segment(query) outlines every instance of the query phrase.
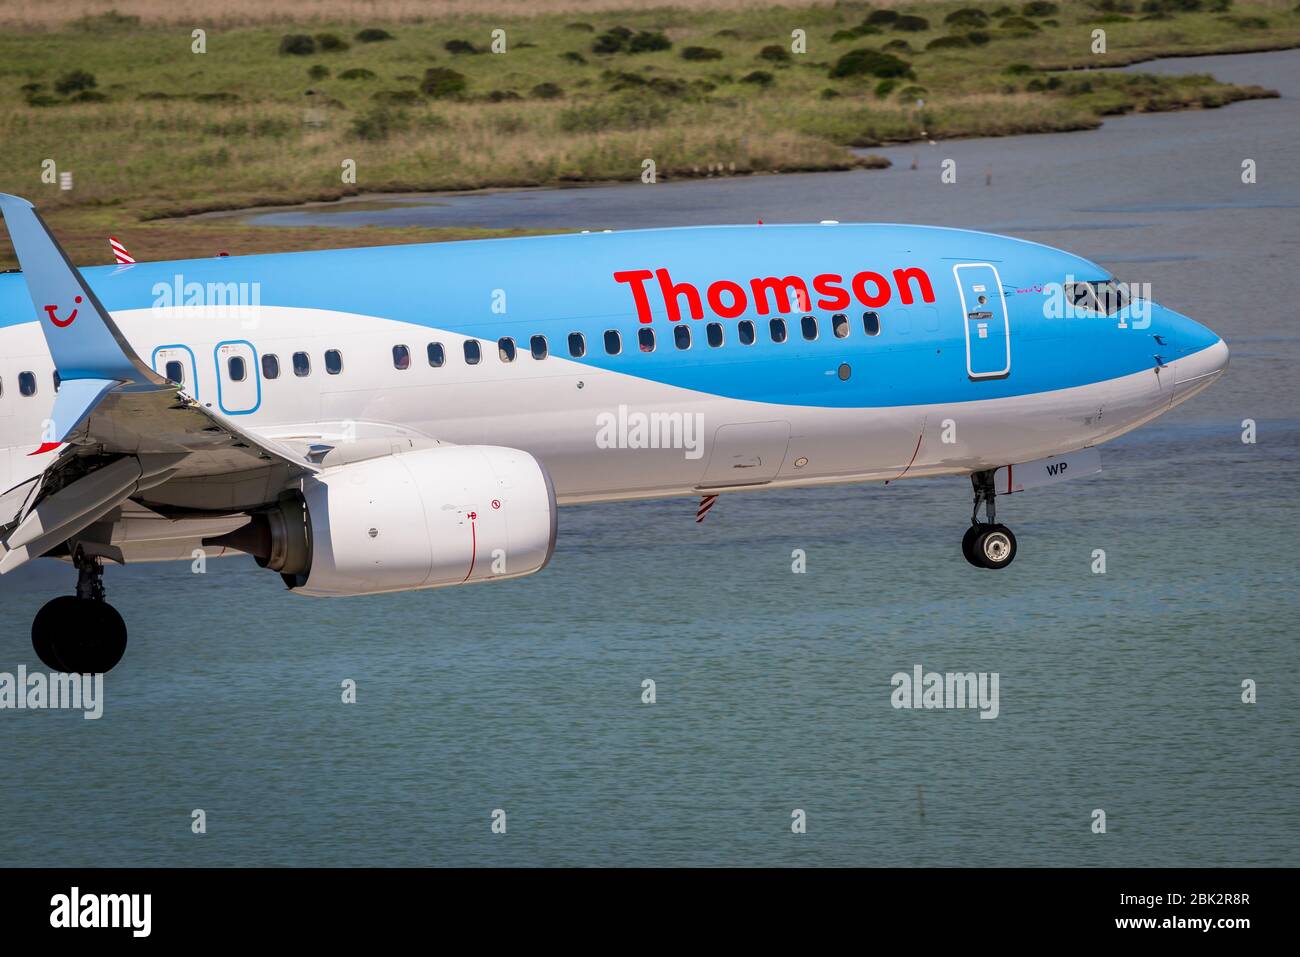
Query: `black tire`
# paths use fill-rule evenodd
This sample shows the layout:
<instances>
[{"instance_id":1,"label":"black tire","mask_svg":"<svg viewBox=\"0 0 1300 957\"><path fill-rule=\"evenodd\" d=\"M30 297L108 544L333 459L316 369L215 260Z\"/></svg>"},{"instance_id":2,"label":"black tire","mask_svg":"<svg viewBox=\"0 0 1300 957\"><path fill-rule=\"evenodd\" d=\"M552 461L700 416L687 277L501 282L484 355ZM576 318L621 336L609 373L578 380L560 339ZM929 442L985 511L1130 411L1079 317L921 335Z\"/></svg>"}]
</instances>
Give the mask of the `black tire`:
<instances>
[{"instance_id":1,"label":"black tire","mask_svg":"<svg viewBox=\"0 0 1300 957\"><path fill-rule=\"evenodd\" d=\"M1000 524L991 524L983 526L973 545L974 556L983 567L996 570L1009 566L1015 558L1017 547L1016 538L1009 528Z\"/></svg>"},{"instance_id":2,"label":"black tire","mask_svg":"<svg viewBox=\"0 0 1300 957\"><path fill-rule=\"evenodd\" d=\"M127 641L126 625L120 614L106 602L62 596L48 603L40 610L32 626L33 647L41 661L53 670L84 674L105 673L119 663L124 654Z\"/></svg>"},{"instance_id":3,"label":"black tire","mask_svg":"<svg viewBox=\"0 0 1300 957\"><path fill-rule=\"evenodd\" d=\"M978 567L985 567L977 559L974 550L974 543L976 538L987 526L980 524L972 524L966 531L962 540L962 553L966 560L972 565Z\"/></svg>"}]
</instances>

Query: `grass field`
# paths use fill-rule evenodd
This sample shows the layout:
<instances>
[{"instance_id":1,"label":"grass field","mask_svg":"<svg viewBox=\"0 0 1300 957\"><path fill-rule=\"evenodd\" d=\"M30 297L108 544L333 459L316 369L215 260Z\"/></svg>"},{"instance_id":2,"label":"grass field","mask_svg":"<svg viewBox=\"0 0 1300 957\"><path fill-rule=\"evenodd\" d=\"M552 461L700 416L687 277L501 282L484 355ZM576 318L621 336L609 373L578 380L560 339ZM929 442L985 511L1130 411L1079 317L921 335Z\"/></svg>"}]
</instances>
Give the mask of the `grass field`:
<instances>
[{"instance_id":1,"label":"grass field","mask_svg":"<svg viewBox=\"0 0 1300 957\"><path fill-rule=\"evenodd\" d=\"M1160 56L1300 46L1300 8L1274 0L1099 0L1070 3L812 3L772 6L713 0L694 6L650 9L623 0L484 3L317 0L283 10L245 0L198 4L82 3L27 8L0 2L0 188L36 200L80 263L106 261L105 233L115 230L141 258L386 242L462 238L468 231L256 229L228 221L167 221L183 213L389 191L444 190L639 179L651 159L658 178L845 169L871 162L849 149L891 142L1090 128L1121 112L1213 107L1269 91L1221 84L1211 78L1082 72ZM1093 51L1097 29L1106 30L1106 52ZM49 181L70 171L72 190ZM204 52L196 52L193 29L203 29ZM0 266L13 264L10 250L0 245Z\"/></svg>"}]
</instances>

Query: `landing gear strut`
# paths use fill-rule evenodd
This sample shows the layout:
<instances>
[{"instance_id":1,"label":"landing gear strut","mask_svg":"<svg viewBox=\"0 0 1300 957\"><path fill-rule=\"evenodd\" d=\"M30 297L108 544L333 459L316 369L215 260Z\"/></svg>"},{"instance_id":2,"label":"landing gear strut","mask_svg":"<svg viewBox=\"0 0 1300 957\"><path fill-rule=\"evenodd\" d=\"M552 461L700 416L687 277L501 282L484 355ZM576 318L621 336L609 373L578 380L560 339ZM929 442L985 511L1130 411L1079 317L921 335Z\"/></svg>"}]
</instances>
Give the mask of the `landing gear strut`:
<instances>
[{"instance_id":1,"label":"landing gear strut","mask_svg":"<svg viewBox=\"0 0 1300 957\"><path fill-rule=\"evenodd\" d=\"M99 557L87 556L79 546L72 557L79 574L75 596L59 596L41 607L32 625L32 641L35 652L45 665L55 671L86 674L107 672L119 662L125 652L127 632L122 616L104 600L103 569Z\"/></svg>"},{"instance_id":2,"label":"landing gear strut","mask_svg":"<svg viewBox=\"0 0 1300 957\"><path fill-rule=\"evenodd\" d=\"M962 550L967 561L977 567L996 569L1005 568L1013 561L1016 553L1016 538L1009 528L996 522L994 469L972 473L971 478L974 494L974 503L970 526L963 537ZM979 522L979 511L981 504L985 506L987 522Z\"/></svg>"}]
</instances>

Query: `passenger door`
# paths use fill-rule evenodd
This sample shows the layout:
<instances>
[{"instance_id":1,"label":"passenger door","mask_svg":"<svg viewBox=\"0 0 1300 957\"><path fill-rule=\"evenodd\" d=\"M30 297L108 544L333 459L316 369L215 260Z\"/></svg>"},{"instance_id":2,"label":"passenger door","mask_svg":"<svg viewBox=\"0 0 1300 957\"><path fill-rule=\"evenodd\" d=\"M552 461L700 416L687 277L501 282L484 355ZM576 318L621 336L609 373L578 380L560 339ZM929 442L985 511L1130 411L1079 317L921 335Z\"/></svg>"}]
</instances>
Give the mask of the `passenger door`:
<instances>
[{"instance_id":1,"label":"passenger door","mask_svg":"<svg viewBox=\"0 0 1300 957\"><path fill-rule=\"evenodd\" d=\"M187 395L196 400L200 398L197 377L197 369L193 352L188 346L177 344L157 347L153 352L152 365L156 372L180 386Z\"/></svg>"},{"instance_id":2,"label":"passenger door","mask_svg":"<svg viewBox=\"0 0 1300 957\"><path fill-rule=\"evenodd\" d=\"M1009 375L1011 368L1011 348L1008 313L999 275L993 265L987 263L955 264L954 272L960 296L965 333L968 376L972 379L1000 378Z\"/></svg>"}]
</instances>

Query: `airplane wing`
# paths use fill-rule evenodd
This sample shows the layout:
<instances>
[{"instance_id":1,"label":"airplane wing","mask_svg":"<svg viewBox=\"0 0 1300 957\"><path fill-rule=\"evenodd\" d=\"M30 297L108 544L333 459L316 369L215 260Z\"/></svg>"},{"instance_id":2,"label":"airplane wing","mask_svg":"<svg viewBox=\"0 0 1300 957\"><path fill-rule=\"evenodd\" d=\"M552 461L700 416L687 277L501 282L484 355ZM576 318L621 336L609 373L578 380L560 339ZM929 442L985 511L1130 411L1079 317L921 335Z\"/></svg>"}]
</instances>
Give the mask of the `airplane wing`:
<instances>
[{"instance_id":1,"label":"airplane wing","mask_svg":"<svg viewBox=\"0 0 1300 957\"><path fill-rule=\"evenodd\" d=\"M60 380L52 415L35 455L48 455L51 460L42 474L0 495L0 575L58 546L139 493L169 481L217 477L224 482L237 482L241 475L273 474L280 481L320 470L292 448L236 425L227 417L196 402L140 359L29 201L0 192L0 206Z\"/></svg>"}]
</instances>

